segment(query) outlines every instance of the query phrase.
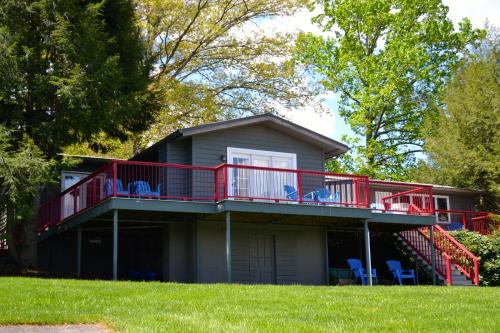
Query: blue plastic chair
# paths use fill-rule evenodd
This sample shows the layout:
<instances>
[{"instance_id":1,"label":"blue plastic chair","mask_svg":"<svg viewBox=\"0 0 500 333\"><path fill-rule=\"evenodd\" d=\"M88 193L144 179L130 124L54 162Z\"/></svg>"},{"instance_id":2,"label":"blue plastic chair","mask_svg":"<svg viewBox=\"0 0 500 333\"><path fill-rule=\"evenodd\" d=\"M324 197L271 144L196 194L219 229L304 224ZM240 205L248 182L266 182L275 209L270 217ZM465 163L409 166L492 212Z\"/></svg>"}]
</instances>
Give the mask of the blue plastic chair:
<instances>
[{"instance_id":1,"label":"blue plastic chair","mask_svg":"<svg viewBox=\"0 0 500 333\"><path fill-rule=\"evenodd\" d=\"M157 272L145 270L141 271L132 270L128 272L128 276L132 279L134 280L145 281L153 281L157 280Z\"/></svg>"},{"instance_id":2,"label":"blue plastic chair","mask_svg":"<svg viewBox=\"0 0 500 333\"><path fill-rule=\"evenodd\" d=\"M152 190L150 185L149 182L145 181L135 181L133 184L134 192L137 196L142 197L140 196L149 197L156 196L160 196L160 188L161 184L158 184L156 190L154 191Z\"/></svg>"},{"instance_id":3,"label":"blue plastic chair","mask_svg":"<svg viewBox=\"0 0 500 333\"><path fill-rule=\"evenodd\" d=\"M116 189L117 195L130 195L130 189L132 184L130 183L128 184L127 189L128 190L124 190L123 185L121 179L117 179L116 182ZM110 178L108 178L105 183L104 189L105 193L107 196L112 195L113 191L113 180Z\"/></svg>"},{"instance_id":4,"label":"blue plastic chair","mask_svg":"<svg viewBox=\"0 0 500 333\"><path fill-rule=\"evenodd\" d=\"M389 269L393 275L394 282L398 282L400 284L398 285L403 285L403 280L406 279L411 279L413 280L413 284L416 285L416 282L415 271L412 269L403 270L401 266L401 262L396 260L388 260L386 262L389 268Z\"/></svg>"},{"instance_id":5,"label":"blue plastic chair","mask_svg":"<svg viewBox=\"0 0 500 333\"><path fill-rule=\"evenodd\" d=\"M333 196L327 188L321 188L315 191L315 201L317 201L323 203L339 203L340 201L340 192L336 192Z\"/></svg>"},{"instance_id":6,"label":"blue plastic chair","mask_svg":"<svg viewBox=\"0 0 500 333\"><path fill-rule=\"evenodd\" d=\"M298 201L298 191L293 186L289 185L284 185L284 191L287 199L295 201ZM314 199L314 192L310 192L302 196L302 200L307 201L313 201Z\"/></svg>"},{"instance_id":7,"label":"blue plastic chair","mask_svg":"<svg viewBox=\"0 0 500 333\"><path fill-rule=\"evenodd\" d=\"M366 285L367 272L365 268L362 267L362 265L361 260L353 258L349 258L351 259L347 259L347 261L349 265L351 270L354 274L355 279L355 283L358 279L360 280L362 285ZM376 282L374 283L378 284L378 280L375 268L372 268L372 279Z\"/></svg>"},{"instance_id":8,"label":"blue plastic chair","mask_svg":"<svg viewBox=\"0 0 500 333\"><path fill-rule=\"evenodd\" d=\"M462 230L463 228L463 224L459 222L451 222L451 223L445 226L444 229L448 231Z\"/></svg>"}]
</instances>

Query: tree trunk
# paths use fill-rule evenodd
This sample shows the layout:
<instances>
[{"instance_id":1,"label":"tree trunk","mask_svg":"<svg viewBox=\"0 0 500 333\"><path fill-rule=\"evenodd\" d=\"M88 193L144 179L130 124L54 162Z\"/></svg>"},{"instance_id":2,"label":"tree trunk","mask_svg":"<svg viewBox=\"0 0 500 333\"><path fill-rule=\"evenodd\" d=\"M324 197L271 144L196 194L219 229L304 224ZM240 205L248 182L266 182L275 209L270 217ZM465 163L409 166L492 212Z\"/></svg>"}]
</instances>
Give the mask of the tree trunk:
<instances>
[{"instance_id":1,"label":"tree trunk","mask_svg":"<svg viewBox=\"0 0 500 333\"><path fill-rule=\"evenodd\" d=\"M38 213L38 208L40 204L40 191L35 196L33 200L33 205L35 212L30 219L23 221L22 226L23 236L21 246L21 250L19 254L19 263L22 269L38 269L37 245L37 241Z\"/></svg>"}]
</instances>

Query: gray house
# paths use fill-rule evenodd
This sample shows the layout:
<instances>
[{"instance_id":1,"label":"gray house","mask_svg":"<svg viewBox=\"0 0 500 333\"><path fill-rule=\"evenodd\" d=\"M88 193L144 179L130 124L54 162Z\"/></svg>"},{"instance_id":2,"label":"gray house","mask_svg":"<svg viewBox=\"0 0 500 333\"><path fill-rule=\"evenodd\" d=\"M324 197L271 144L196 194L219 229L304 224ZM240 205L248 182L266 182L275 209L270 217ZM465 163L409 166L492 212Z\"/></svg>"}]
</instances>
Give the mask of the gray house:
<instances>
[{"instance_id":1,"label":"gray house","mask_svg":"<svg viewBox=\"0 0 500 333\"><path fill-rule=\"evenodd\" d=\"M78 169L63 172L61 193L40 206L40 266L49 271L88 277L124 279L150 274L151 278L169 281L207 283L226 282L324 285L330 283L332 269L348 269L346 258L360 258L366 266L377 268L379 277L392 279L384 260L395 258L405 261L392 243L400 241L407 246L411 237L399 238L402 233L438 224L451 225L458 211L471 211L479 193L475 191L421 184L375 181L361 175L344 175L324 172L325 160L348 151L346 145L273 115L267 114L178 130L128 161L85 158ZM438 280L446 281L445 268L436 257L435 249L422 233L420 242L434 250L420 250L422 267L430 269L432 256Z\"/></svg>"}]
</instances>

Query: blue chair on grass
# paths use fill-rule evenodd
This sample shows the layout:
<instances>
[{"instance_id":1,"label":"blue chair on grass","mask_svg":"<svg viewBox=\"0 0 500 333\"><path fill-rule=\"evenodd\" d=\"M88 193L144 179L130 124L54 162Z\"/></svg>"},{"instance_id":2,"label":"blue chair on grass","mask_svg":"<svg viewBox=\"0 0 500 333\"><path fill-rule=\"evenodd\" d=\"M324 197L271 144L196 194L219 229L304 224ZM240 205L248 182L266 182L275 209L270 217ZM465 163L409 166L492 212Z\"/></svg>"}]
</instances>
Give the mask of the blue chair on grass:
<instances>
[{"instance_id":1,"label":"blue chair on grass","mask_svg":"<svg viewBox=\"0 0 500 333\"><path fill-rule=\"evenodd\" d=\"M130 189L132 185L131 183L128 184L127 189L127 190L124 189L123 184L121 179L116 179L116 189L117 195L128 196L130 195ZM108 196L113 194L113 180L110 178L108 178L105 183L104 190L106 195Z\"/></svg>"},{"instance_id":2,"label":"blue chair on grass","mask_svg":"<svg viewBox=\"0 0 500 333\"><path fill-rule=\"evenodd\" d=\"M132 280L145 281L153 281L157 280L157 273L153 271L145 270L130 270L132 271L128 271L128 275Z\"/></svg>"},{"instance_id":3,"label":"blue chair on grass","mask_svg":"<svg viewBox=\"0 0 500 333\"><path fill-rule=\"evenodd\" d=\"M400 284L398 285L403 285L403 280L406 279L412 279L414 285L416 285L416 282L415 271L412 269L403 270L401 266L401 262L396 260L388 260L386 262L389 268L389 269L393 275L394 282L398 282Z\"/></svg>"},{"instance_id":4,"label":"blue chair on grass","mask_svg":"<svg viewBox=\"0 0 500 333\"><path fill-rule=\"evenodd\" d=\"M158 184L155 191L152 190L150 185L149 182L145 181L136 181L133 183L134 193L139 197L149 197L160 196L160 190L161 184Z\"/></svg>"},{"instance_id":5,"label":"blue chair on grass","mask_svg":"<svg viewBox=\"0 0 500 333\"><path fill-rule=\"evenodd\" d=\"M288 200L298 201L298 191L293 186L289 185L284 185L284 189L285 195ZM313 191L302 196L302 200L305 201L314 201L315 199L315 195Z\"/></svg>"},{"instance_id":6,"label":"blue chair on grass","mask_svg":"<svg viewBox=\"0 0 500 333\"><path fill-rule=\"evenodd\" d=\"M354 274L355 280L355 282L359 279L362 285L366 285L367 272L365 268L362 267L362 265L361 260L353 258L349 258L351 259L347 259L347 261L349 265L351 270ZM372 279L376 282L374 283L378 284L378 280L376 272L376 269L372 268Z\"/></svg>"}]
</instances>

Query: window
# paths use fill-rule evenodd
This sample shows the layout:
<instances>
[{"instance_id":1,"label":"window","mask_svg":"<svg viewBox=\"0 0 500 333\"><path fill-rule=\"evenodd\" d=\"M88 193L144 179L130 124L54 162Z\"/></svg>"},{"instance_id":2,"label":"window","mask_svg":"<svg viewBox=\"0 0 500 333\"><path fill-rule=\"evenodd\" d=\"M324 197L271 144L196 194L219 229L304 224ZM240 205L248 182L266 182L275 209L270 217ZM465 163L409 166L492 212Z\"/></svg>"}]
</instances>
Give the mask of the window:
<instances>
[{"instance_id":1,"label":"window","mask_svg":"<svg viewBox=\"0 0 500 333\"><path fill-rule=\"evenodd\" d=\"M449 196L438 195L434 195L434 209L437 210L448 210L450 209L449 200ZM451 217L449 212L436 212L436 219L438 223L450 223L451 221Z\"/></svg>"},{"instance_id":2,"label":"window","mask_svg":"<svg viewBox=\"0 0 500 333\"><path fill-rule=\"evenodd\" d=\"M297 176L295 172L272 170L267 170L267 168L289 169L296 169L296 154L279 152L227 147L227 162L231 165L236 165L260 167L260 169L240 167L229 167L229 173L231 180L228 184L228 194L233 197L263 199L285 199L286 195L284 191L284 186L287 185L297 188Z\"/></svg>"}]
</instances>

